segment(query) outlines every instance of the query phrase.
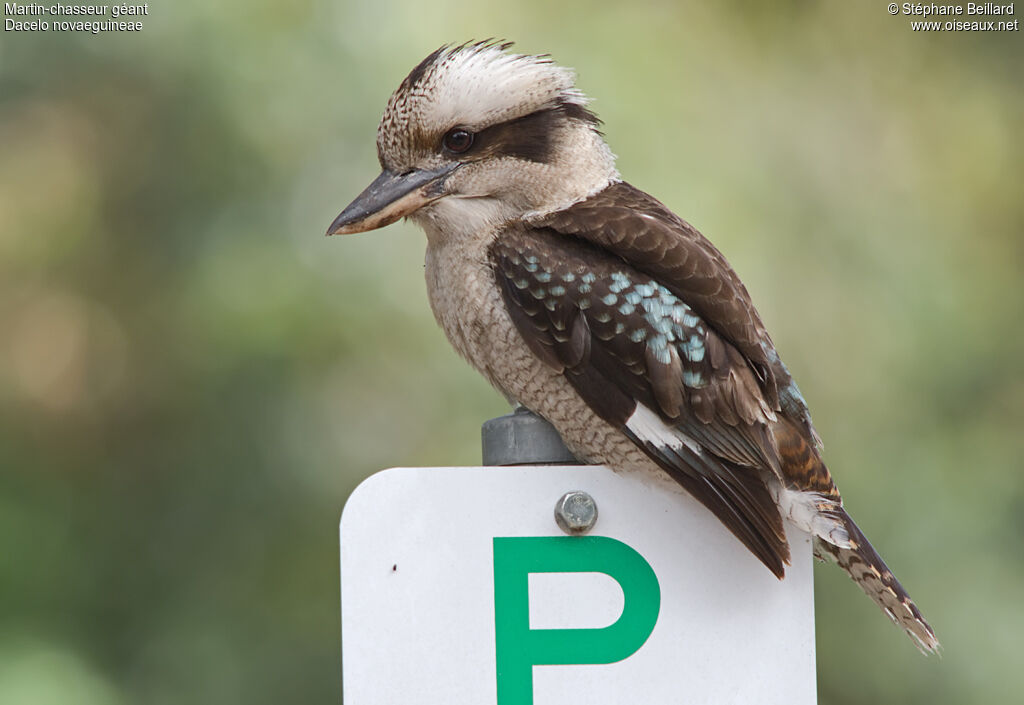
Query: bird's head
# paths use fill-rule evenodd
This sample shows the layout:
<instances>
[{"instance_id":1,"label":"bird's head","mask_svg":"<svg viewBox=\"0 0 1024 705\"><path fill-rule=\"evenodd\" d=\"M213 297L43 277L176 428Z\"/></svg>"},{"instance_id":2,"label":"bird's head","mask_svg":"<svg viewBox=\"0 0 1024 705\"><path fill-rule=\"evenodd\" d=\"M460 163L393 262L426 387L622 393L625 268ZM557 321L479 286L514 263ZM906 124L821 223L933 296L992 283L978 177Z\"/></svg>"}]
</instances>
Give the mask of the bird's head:
<instances>
[{"instance_id":1,"label":"bird's head","mask_svg":"<svg viewBox=\"0 0 1024 705\"><path fill-rule=\"evenodd\" d=\"M600 190L618 177L612 155L597 129L600 121L586 108L587 98L575 88L573 71L554 64L548 57L509 53L509 44L479 43L437 49L414 68L391 96L377 131L377 150L382 172L332 223L327 234L348 234L380 228L408 215L425 227L429 238L485 231L487 225L567 206Z\"/></svg>"}]
</instances>

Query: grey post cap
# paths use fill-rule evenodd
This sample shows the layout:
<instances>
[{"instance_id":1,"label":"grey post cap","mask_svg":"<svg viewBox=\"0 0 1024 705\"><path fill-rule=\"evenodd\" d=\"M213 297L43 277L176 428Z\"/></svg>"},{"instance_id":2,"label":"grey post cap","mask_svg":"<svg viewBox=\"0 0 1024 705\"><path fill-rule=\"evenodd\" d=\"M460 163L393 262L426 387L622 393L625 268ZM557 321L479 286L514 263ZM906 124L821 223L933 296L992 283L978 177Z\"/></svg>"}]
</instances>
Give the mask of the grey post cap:
<instances>
[{"instance_id":1,"label":"grey post cap","mask_svg":"<svg viewBox=\"0 0 1024 705\"><path fill-rule=\"evenodd\" d=\"M482 426L482 458L484 466L542 465L581 464L566 447L555 429L545 420L520 405L513 413L488 420Z\"/></svg>"}]
</instances>

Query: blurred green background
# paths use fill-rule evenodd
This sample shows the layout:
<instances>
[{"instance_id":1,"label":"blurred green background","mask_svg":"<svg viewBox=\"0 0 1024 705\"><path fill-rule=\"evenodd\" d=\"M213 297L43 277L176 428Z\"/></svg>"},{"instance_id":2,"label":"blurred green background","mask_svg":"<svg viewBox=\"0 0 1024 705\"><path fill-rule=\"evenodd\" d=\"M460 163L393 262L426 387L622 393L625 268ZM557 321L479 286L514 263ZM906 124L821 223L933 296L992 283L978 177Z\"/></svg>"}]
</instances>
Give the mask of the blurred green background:
<instances>
[{"instance_id":1,"label":"blurred green background","mask_svg":"<svg viewBox=\"0 0 1024 705\"><path fill-rule=\"evenodd\" d=\"M497 36L576 68L627 180L650 191L705 232L727 255L746 282L809 401L848 506L935 626L946 651L927 660L831 565L816 569L819 689L822 704L1011 702L1024 690L1024 441L1024 141L1021 33L916 33L882 3L508 2L384 0L375 4L319 0L151 4L142 33L111 35L4 32L0 43L0 703L41 704L339 702L340 694L337 522L346 496L365 476L389 466L476 464L480 422L507 411L503 400L452 353L428 310L422 276L423 237L407 223L365 236L326 239L321 233L342 207L377 174L374 129L388 96L414 64L442 43Z\"/></svg>"}]
</instances>

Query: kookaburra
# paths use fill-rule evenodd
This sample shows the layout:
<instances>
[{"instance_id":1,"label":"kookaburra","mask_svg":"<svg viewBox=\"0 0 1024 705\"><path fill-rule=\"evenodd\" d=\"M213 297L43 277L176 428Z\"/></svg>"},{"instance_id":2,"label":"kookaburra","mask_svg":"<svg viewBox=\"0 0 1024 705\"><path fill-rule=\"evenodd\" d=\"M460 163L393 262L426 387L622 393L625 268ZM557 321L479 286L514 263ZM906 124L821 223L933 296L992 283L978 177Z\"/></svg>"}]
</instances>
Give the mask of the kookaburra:
<instances>
[{"instance_id":1,"label":"kookaburra","mask_svg":"<svg viewBox=\"0 0 1024 705\"><path fill-rule=\"evenodd\" d=\"M665 474L700 501L774 574L782 579L790 554L783 525L786 519L813 536L817 556L834 560L926 653L939 647L935 634L898 581L849 516L824 461L805 400L780 357L744 285L716 247L655 198L622 181L586 97L574 87L574 73L543 56L511 54L508 44L478 43L437 49L414 68L390 97L376 135L382 173L329 225L328 234L348 234L380 228L407 216L426 231L426 283L432 311L455 349L504 395L549 420L578 459L619 470Z\"/></svg>"}]
</instances>

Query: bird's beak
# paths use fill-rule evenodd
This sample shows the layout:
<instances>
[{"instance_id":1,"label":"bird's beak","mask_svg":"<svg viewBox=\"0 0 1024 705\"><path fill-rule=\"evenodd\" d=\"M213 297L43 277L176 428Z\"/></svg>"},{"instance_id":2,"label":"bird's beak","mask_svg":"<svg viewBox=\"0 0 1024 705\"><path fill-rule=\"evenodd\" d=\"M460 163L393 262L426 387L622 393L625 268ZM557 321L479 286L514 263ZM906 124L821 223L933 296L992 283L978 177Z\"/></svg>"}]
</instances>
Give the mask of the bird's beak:
<instances>
[{"instance_id":1,"label":"bird's beak","mask_svg":"<svg viewBox=\"0 0 1024 705\"><path fill-rule=\"evenodd\" d=\"M445 195L444 180L460 164L456 162L432 170L415 170L399 175L385 169L359 196L340 213L327 230L326 235L359 233L383 227L411 214L425 205Z\"/></svg>"}]
</instances>

